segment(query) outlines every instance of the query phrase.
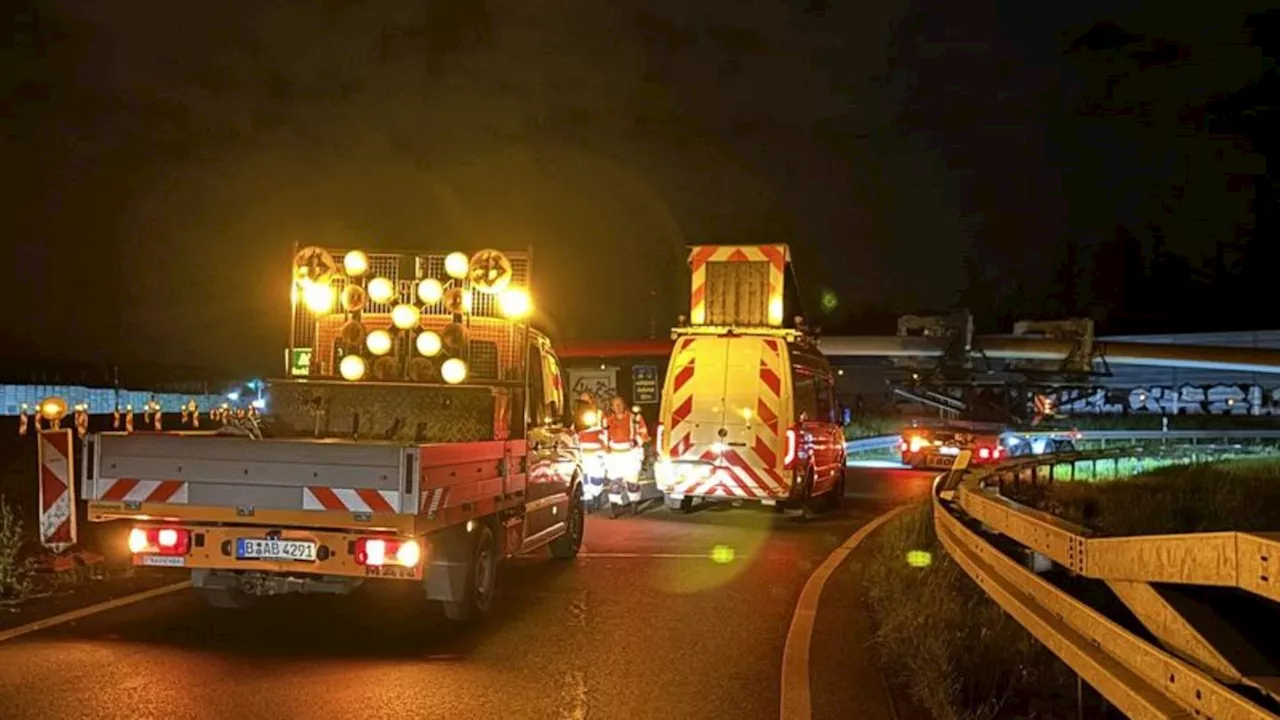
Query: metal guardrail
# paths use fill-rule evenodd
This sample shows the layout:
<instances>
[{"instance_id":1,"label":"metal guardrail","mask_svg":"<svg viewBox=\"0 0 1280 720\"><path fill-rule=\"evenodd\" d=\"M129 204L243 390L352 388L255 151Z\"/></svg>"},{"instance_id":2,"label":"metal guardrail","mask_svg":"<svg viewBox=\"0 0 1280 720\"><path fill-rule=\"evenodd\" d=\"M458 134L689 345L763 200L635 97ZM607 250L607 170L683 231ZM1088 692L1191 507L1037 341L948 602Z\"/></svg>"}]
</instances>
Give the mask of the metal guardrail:
<instances>
[{"instance_id":1,"label":"metal guardrail","mask_svg":"<svg viewBox=\"0 0 1280 720\"><path fill-rule=\"evenodd\" d=\"M1016 458L996 466L969 467L967 450L957 459L956 468L938 479L933 499L935 531L946 551L992 599L1119 709L1135 718L1279 718L1249 696L1280 701L1280 677L1247 641L1201 606L1192 613L1162 584L1233 587L1272 602L1280 602L1280 533L1223 532L1101 538L1087 529L1004 498L998 491L1005 483L1020 482L1029 473L1033 483L1041 467L1122 458L1144 459L1171 453L1167 447L1150 450L1133 448ZM1075 576L1103 581L1157 641L1149 642L1096 608L1046 580L991 542L993 533L1015 542L1021 551L1046 557Z\"/></svg>"},{"instance_id":2,"label":"metal guardrail","mask_svg":"<svg viewBox=\"0 0 1280 720\"><path fill-rule=\"evenodd\" d=\"M888 435L857 439L846 442L846 454L857 454L890 448L896 446L901 440L901 435Z\"/></svg>"},{"instance_id":3,"label":"metal guardrail","mask_svg":"<svg viewBox=\"0 0 1280 720\"><path fill-rule=\"evenodd\" d=\"M1172 442L1181 441L1198 442L1202 440L1280 440L1280 430L1221 429L1217 430L1087 430L1076 433L1078 442L1126 442L1160 440ZM900 443L901 435L896 434L856 439L846 442L846 453L857 454L890 448ZM1025 437L1063 436L1071 431L1031 431L1013 433Z\"/></svg>"}]
</instances>

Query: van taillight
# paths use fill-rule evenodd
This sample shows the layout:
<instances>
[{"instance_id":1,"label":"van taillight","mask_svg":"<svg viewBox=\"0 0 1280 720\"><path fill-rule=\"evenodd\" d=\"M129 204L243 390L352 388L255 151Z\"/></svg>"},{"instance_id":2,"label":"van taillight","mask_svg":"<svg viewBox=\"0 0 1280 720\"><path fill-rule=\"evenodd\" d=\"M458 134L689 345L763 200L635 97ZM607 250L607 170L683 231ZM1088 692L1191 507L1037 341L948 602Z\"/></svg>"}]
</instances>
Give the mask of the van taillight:
<instances>
[{"instance_id":1,"label":"van taillight","mask_svg":"<svg viewBox=\"0 0 1280 720\"><path fill-rule=\"evenodd\" d=\"M655 437L655 451L660 458L664 454L663 447L664 424L659 421L656 426Z\"/></svg>"},{"instance_id":2,"label":"van taillight","mask_svg":"<svg viewBox=\"0 0 1280 720\"><path fill-rule=\"evenodd\" d=\"M791 428L786 431L785 436L786 445L784 459L784 467L789 468L794 464L797 456L797 437L795 428Z\"/></svg>"}]
</instances>

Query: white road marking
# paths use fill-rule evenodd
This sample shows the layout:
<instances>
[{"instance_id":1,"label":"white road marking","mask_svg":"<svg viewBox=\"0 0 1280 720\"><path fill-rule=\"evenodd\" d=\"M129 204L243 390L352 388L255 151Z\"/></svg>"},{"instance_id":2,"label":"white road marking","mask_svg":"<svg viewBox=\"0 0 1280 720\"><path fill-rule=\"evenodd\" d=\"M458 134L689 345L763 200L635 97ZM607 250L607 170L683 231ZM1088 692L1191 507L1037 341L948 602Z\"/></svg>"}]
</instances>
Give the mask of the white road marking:
<instances>
[{"instance_id":1,"label":"white road marking","mask_svg":"<svg viewBox=\"0 0 1280 720\"><path fill-rule=\"evenodd\" d=\"M177 583L133 594L64 613L9 629L0 631L0 643L37 631L60 625L89 616L181 590L191 586L190 580Z\"/></svg>"},{"instance_id":2,"label":"white road marking","mask_svg":"<svg viewBox=\"0 0 1280 720\"><path fill-rule=\"evenodd\" d=\"M618 552L580 552L578 557L589 558L632 559L645 559L649 558L668 559L688 559L711 560L712 556L710 552L704 553L640 553Z\"/></svg>"},{"instance_id":3,"label":"white road marking","mask_svg":"<svg viewBox=\"0 0 1280 720\"><path fill-rule=\"evenodd\" d=\"M807 580L797 604L787 636L782 661L781 720L810 720L812 713L810 690L810 650L814 625L823 588L830 577L854 549L874 530L910 506L903 505L881 514L861 527L827 558Z\"/></svg>"}]
</instances>

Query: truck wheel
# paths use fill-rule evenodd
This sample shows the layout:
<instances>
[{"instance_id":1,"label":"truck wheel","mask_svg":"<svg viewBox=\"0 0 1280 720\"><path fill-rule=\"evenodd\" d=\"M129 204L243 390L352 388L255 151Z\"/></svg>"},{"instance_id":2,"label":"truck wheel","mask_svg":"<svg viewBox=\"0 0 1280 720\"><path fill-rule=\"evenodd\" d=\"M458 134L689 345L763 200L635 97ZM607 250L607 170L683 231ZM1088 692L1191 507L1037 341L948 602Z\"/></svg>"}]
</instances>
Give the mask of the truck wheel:
<instances>
[{"instance_id":1,"label":"truck wheel","mask_svg":"<svg viewBox=\"0 0 1280 720\"><path fill-rule=\"evenodd\" d=\"M486 614L491 607L494 588L496 580L498 557L493 534L488 524L480 523L475 534L472 556L467 568L466 581L461 600L443 602L443 609L447 618L452 621L459 622L470 621Z\"/></svg>"},{"instance_id":2,"label":"truck wheel","mask_svg":"<svg viewBox=\"0 0 1280 720\"><path fill-rule=\"evenodd\" d=\"M239 587L213 586L200 588L199 592L207 604L214 608L225 609L241 609L249 607L255 604L258 598L245 592Z\"/></svg>"},{"instance_id":3,"label":"truck wheel","mask_svg":"<svg viewBox=\"0 0 1280 720\"><path fill-rule=\"evenodd\" d=\"M576 557L580 549L584 533L584 505L579 486L569 507L569 516L567 520L565 533L554 540L549 544L550 551L553 557L560 559L572 559Z\"/></svg>"}]
</instances>

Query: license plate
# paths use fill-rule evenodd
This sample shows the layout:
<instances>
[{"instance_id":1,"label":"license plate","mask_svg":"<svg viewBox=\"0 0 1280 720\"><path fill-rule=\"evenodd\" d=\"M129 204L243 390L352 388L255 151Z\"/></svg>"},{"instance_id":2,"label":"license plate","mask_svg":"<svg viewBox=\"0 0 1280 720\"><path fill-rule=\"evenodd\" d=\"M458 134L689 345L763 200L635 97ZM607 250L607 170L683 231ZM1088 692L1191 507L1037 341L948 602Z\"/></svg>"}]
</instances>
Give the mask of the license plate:
<instances>
[{"instance_id":1,"label":"license plate","mask_svg":"<svg viewBox=\"0 0 1280 720\"><path fill-rule=\"evenodd\" d=\"M929 455L927 459L927 464L932 467L951 468L954 462L953 458L941 455Z\"/></svg>"},{"instance_id":2,"label":"license plate","mask_svg":"<svg viewBox=\"0 0 1280 720\"><path fill-rule=\"evenodd\" d=\"M317 546L315 542L292 540L279 540L255 538L238 538L236 546L236 558L243 560L278 560L315 562Z\"/></svg>"}]
</instances>

